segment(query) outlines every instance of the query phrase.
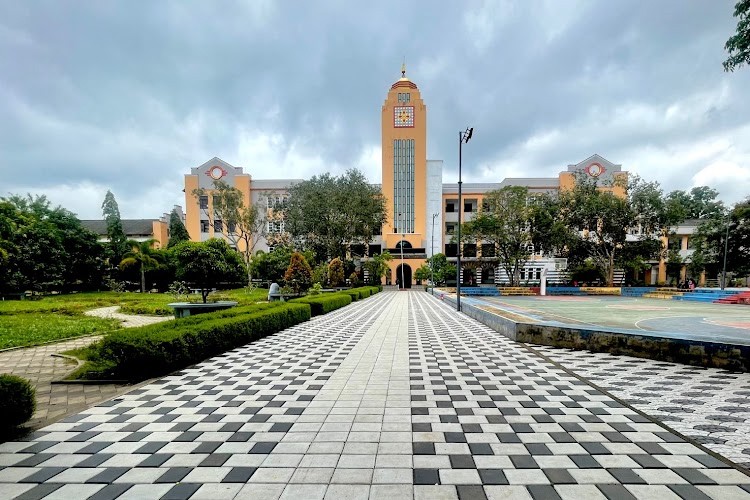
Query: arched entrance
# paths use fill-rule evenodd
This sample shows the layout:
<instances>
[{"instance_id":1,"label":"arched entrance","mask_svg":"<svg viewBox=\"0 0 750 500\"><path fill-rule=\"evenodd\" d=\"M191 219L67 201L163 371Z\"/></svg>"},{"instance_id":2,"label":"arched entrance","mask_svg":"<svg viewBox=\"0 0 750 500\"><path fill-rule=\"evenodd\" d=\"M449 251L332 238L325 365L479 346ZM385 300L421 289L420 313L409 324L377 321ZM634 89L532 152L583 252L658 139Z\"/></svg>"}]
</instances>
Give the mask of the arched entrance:
<instances>
[{"instance_id":1,"label":"arched entrance","mask_svg":"<svg viewBox=\"0 0 750 500\"><path fill-rule=\"evenodd\" d=\"M396 267L396 278L399 288L411 288L412 282L412 271L411 267L407 264L403 264ZM402 269L403 267L403 278L404 286L401 286Z\"/></svg>"}]
</instances>

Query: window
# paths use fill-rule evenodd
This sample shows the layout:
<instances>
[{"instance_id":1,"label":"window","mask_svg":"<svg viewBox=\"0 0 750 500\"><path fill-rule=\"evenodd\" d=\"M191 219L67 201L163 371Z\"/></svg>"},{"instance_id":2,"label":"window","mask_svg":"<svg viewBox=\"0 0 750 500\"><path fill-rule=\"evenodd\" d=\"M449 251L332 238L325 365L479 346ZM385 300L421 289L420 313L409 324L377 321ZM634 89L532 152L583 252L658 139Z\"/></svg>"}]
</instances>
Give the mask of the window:
<instances>
[{"instance_id":1,"label":"window","mask_svg":"<svg viewBox=\"0 0 750 500\"><path fill-rule=\"evenodd\" d=\"M481 249L481 256L484 257L495 257L495 246L492 244L482 244Z\"/></svg>"},{"instance_id":2,"label":"window","mask_svg":"<svg viewBox=\"0 0 750 500\"><path fill-rule=\"evenodd\" d=\"M450 243L445 245L445 253L446 257L456 257L458 248L457 244L453 243Z\"/></svg>"},{"instance_id":3,"label":"window","mask_svg":"<svg viewBox=\"0 0 750 500\"><path fill-rule=\"evenodd\" d=\"M484 212L488 212L489 210L489 204L487 201L483 200L482 203L482 211Z\"/></svg>"},{"instance_id":4,"label":"window","mask_svg":"<svg viewBox=\"0 0 750 500\"><path fill-rule=\"evenodd\" d=\"M452 235L455 233L456 227L457 225L454 223L446 223L446 234Z\"/></svg>"},{"instance_id":5,"label":"window","mask_svg":"<svg viewBox=\"0 0 750 500\"><path fill-rule=\"evenodd\" d=\"M208 196L203 195L205 196L199 196L199 205L200 209L208 209Z\"/></svg>"},{"instance_id":6,"label":"window","mask_svg":"<svg viewBox=\"0 0 750 500\"><path fill-rule=\"evenodd\" d=\"M693 237L691 236L687 237L686 236L687 242L687 247L685 247L689 250L693 249L694 247Z\"/></svg>"},{"instance_id":7,"label":"window","mask_svg":"<svg viewBox=\"0 0 750 500\"><path fill-rule=\"evenodd\" d=\"M201 220L200 223L201 233L208 233L209 231L209 224L207 220Z\"/></svg>"},{"instance_id":8,"label":"window","mask_svg":"<svg viewBox=\"0 0 750 500\"><path fill-rule=\"evenodd\" d=\"M398 94L397 98L399 103L403 104L411 102L410 101L410 93L398 93Z\"/></svg>"},{"instance_id":9,"label":"window","mask_svg":"<svg viewBox=\"0 0 750 500\"><path fill-rule=\"evenodd\" d=\"M368 252L370 256L378 255L382 252L381 245L377 244L370 244L369 246L369 250Z\"/></svg>"},{"instance_id":10,"label":"window","mask_svg":"<svg viewBox=\"0 0 750 500\"><path fill-rule=\"evenodd\" d=\"M466 257L476 257L477 253L477 248L476 244L471 243L473 244L464 244L463 249L463 255Z\"/></svg>"},{"instance_id":11,"label":"window","mask_svg":"<svg viewBox=\"0 0 750 500\"><path fill-rule=\"evenodd\" d=\"M284 221L276 221L269 220L267 223L267 232L271 234L284 232L285 228L285 224Z\"/></svg>"},{"instance_id":12,"label":"window","mask_svg":"<svg viewBox=\"0 0 750 500\"><path fill-rule=\"evenodd\" d=\"M217 233L223 233L223 221L221 220L215 220L214 223L214 231Z\"/></svg>"},{"instance_id":13,"label":"window","mask_svg":"<svg viewBox=\"0 0 750 500\"><path fill-rule=\"evenodd\" d=\"M455 204L452 202L447 202L446 205L446 212L451 213L455 212Z\"/></svg>"},{"instance_id":14,"label":"window","mask_svg":"<svg viewBox=\"0 0 750 500\"><path fill-rule=\"evenodd\" d=\"M536 271L536 280L541 280L542 270L541 268L537 268Z\"/></svg>"},{"instance_id":15,"label":"window","mask_svg":"<svg viewBox=\"0 0 750 500\"><path fill-rule=\"evenodd\" d=\"M227 232L231 234L236 232L236 225L234 222L230 222L227 226Z\"/></svg>"},{"instance_id":16,"label":"window","mask_svg":"<svg viewBox=\"0 0 750 500\"><path fill-rule=\"evenodd\" d=\"M214 209L219 205L219 199L220 199L218 195L214 195L213 197L212 195L212 201Z\"/></svg>"},{"instance_id":17,"label":"window","mask_svg":"<svg viewBox=\"0 0 750 500\"><path fill-rule=\"evenodd\" d=\"M464 205L464 212L468 213L473 212L473 203L471 202L465 202Z\"/></svg>"}]
</instances>

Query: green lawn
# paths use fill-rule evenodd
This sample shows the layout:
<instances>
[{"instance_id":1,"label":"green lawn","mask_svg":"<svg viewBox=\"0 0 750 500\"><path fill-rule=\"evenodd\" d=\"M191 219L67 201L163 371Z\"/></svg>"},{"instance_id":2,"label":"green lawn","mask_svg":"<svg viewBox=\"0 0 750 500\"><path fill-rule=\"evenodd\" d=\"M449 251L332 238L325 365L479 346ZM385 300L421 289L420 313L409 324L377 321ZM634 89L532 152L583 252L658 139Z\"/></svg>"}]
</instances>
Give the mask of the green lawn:
<instances>
[{"instance_id":1,"label":"green lawn","mask_svg":"<svg viewBox=\"0 0 750 500\"><path fill-rule=\"evenodd\" d=\"M120 321L83 316L84 311L101 307L120 305L124 314L172 315L172 310L166 304L176 301L173 295L165 294L153 294L101 292L50 296L37 300L9 301L0 301L0 349L12 347L37 345L46 342L107 331L120 328ZM266 300L267 290L259 288L248 294L244 288L219 292L224 296L243 305ZM199 295L192 295L190 300L199 300Z\"/></svg>"}]
</instances>

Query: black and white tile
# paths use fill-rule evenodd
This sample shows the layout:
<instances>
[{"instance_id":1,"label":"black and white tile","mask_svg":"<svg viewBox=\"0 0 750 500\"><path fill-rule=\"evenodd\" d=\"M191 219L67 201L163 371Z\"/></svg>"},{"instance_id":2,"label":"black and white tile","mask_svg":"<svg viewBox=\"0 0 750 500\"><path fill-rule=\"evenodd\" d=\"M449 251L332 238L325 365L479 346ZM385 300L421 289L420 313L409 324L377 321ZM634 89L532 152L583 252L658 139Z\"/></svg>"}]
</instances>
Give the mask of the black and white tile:
<instances>
[{"instance_id":1,"label":"black and white tile","mask_svg":"<svg viewBox=\"0 0 750 500\"><path fill-rule=\"evenodd\" d=\"M691 444L529 350L474 321L446 311L447 306L424 294L414 294L409 336L415 482L450 491L455 486L460 498L611 498L750 498L750 478Z\"/></svg>"},{"instance_id":2,"label":"black and white tile","mask_svg":"<svg viewBox=\"0 0 750 500\"><path fill-rule=\"evenodd\" d=\"M185 499L389 499L523 499L750 498L750 478L574 376L524 346L512 342L422 292L387 292L211 359L37 432L25 441L0 444L0 498Z\"/></svg>"},{"instance_id":3,"label":"black and white tile","mask_svg":"<svg viewBox=\"0 0 750 500\"><path fill-rule=\"evenodd\" d=\"M657 361L631 357L554 348L543 346L534 346L534 348L614 395L683 434L741 465L750 468L750 374Z\"/></svg>"}]
</instances>

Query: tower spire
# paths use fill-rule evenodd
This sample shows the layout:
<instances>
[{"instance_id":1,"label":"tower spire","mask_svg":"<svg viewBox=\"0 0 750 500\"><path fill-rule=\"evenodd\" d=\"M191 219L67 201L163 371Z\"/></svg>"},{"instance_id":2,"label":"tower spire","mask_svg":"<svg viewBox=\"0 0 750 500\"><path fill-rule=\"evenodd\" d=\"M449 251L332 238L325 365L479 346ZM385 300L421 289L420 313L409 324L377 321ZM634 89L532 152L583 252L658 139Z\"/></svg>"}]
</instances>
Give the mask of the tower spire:
<instances>
[{"instance_id":1,"label":"tower spire","mask_svg":"<svg viewBox=\"0 0 750 500\"><path fill-rule=\"evenodd\" d=\"M404 60L402 64L401 70L402 76L402 78L406 78L405 77L406 70L405 57Z\"/></svg>"}]
</instances>

